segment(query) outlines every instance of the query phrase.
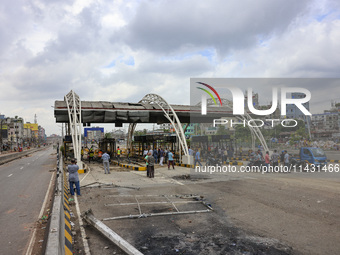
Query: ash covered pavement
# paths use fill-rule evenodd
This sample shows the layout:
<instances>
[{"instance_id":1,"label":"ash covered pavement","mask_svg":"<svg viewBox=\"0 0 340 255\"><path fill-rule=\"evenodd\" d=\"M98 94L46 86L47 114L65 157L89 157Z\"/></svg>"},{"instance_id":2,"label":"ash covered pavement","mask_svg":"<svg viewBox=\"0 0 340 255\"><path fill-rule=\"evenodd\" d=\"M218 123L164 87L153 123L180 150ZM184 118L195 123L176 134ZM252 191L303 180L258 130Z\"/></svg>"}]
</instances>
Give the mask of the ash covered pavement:
<instances>
[{"instance_id":1,"label":"ash covered pavement","mask_svg":"<svg viewBox=\"0 0 340 255\"><path fill-rule=\"evenodd\" d=\"M281 175L277 178L254 173L246 175L212 175L205 178L196 179L190 178L190 168L178 167L174 170L169 170L165 167L156 167L154 179L146 178L146 171L135 171L111 165L111 174L104 174L103 166L98 163L90 164L90 172L80 175L82 196L78 198L79 206L82 213L92 208L94 216L123 238L137 249L144 254L306 254L320 254L321 249L331 248L325 246L318 249L304 245L314 240L308 238L310 234L300 235L314 225L287 229L291 224L295 224L299 219L289 219L289 212L295 216L294 210L290 212L276 204L286 204L286 201L279 201L267 194L266 202L262 201L256 194L266 188L284 192L278 182L287 181L287 175ZM86 239L89 245L91 254L125 254L92 226L85 223ZM76 253L85 254L82 245L79 228L76 228L75 245ZM211 205L213 211L205 212L207 208L204 204ZM131 215L142 215L135 218L123 217ZM332 251L337 251L338 247L333 244ZM108 218L124 216L120 219L108 219ZM189 212L186 214L177 214L177 212ZM75 212L74 204L70 208ZM241 189L244 187L249 193ZM328 245L333 241L329 240ZM178 202L173 205L173 201Z\"/></svg>"}]
</instances>

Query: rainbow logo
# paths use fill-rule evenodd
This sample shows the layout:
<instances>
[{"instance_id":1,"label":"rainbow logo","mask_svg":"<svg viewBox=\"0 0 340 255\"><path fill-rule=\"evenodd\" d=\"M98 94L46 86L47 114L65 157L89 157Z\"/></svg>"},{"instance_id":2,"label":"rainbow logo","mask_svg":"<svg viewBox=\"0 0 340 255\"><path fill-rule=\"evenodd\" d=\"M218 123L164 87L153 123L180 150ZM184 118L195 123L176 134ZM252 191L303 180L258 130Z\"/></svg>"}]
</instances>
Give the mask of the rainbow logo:
<instances>
[{"instance_id":1,"label":"rainbow logo","mask_svg":"<svg viewBox=\"0 0 340 255\"><path fill-rule=\"evenodd\" d=\"M221 106L222 106L222 102L220 97L216 90L211 86L207 84L200 82L196 82L198 83L204 86L205 86L211 90L217 97L219 101ZM216 106L217 104L216 100L215 98L211 92L206 89L199 87L197 87L197 88L206 92L211 97L215 104Z\"/></svg>"}]
</instances>

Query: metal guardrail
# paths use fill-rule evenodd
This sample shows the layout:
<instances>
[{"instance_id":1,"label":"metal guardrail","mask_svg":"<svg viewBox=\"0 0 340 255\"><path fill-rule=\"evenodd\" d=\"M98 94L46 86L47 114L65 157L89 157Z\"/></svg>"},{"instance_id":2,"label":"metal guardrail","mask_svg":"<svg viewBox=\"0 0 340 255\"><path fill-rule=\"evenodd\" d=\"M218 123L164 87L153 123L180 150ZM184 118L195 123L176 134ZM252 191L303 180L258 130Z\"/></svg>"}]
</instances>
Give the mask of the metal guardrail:
<instances>
[{"instance_id":1,"label":"metal guardrail","mask_svg":"<svg viewBox=\"0 0 340 255\"><path fill-rule=\"evenodd\" d=\"M70 220L70 214L68 196L68 183L66 179L66 175L63 168L63 159L60 152L58 147L57 156L57 170L56 185L52 210L51 215L51 219L46 250L45 253L47 255L57 255L72 254L72 240Z\"/></svg>"}]
</instances>

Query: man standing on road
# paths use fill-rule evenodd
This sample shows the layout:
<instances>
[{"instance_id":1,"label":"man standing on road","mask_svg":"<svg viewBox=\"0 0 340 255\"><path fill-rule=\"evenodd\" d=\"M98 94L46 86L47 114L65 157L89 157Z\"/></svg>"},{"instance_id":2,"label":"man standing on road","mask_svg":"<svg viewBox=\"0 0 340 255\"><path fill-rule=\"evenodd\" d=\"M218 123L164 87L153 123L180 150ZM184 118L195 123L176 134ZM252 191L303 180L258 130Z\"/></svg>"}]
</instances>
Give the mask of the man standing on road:
<instances>
[{"instance_id":1,"label":"man standing on road","mask_svg":"<svg viewBox=\"0 0 340 255\"><path fill-rule=\"evenodd\" d=\"M190 148L190 145L188 148L188 152L190 156L193 156L194 151Z\"/></svg>"},{"instance_id":2,"label":"man standing on road","mask_svg":"<svg viewBox=\"0 0 340 255\"><path fill-rule=\"evenodd\" d=\"M89 151L89 165L92 159L93 162L94 152L93 147L92 145Z\"/></svg>"},{"instance_id":3,"label":"man standing on road","mask_svg":"<svg viewBox=\"0 0 340 255\"><path fill-rule=\"evenodd\" d=\"M146 158L144 158L146 162L147 176L148 177L149 177L149 173L150 173L149 169L148 160L149 155L152 155L150 154L152 153L148 152L145 157Z\"/></svg>"},{"instance_id":4,"label":"man standing on road","mask_svg":"<svg viewBox=\"0 0 340 255\"><path fill-rule=\"evenodd\" d=\"M150 154L147 159L148 164L149 168L149 178L154 178L154 172L155 158Z\"/></svg>"},{"instance_id":5,"label":"man standing on road","mask_svg":"<svg viewBox=\"0 0 340 255\"><path fill-rule=\"evenodd\" d=\"M268 169L270 162L269 151L266 151L265 160L265 165Z\"/></svg>"},{"instance_id":6,"label":"man standing on road","mask_svg":"<svg viewBox=\"0 0 340 255\"><path fill-rule=\"evenodd\" d=\"M77 186L76 187L78 197L79 196L81 196L80 191L79 178L78 173L79 167L80 166L76 165L76 161L75 159L71 159L71 165L68 165L69 179L69 183L70 193L73 197L74 193L74 189L73 185Z\"/></svg>"},{"instance_id":7,"label":"man standing on road","mask_svg":"<svg viewBox=\"0 0 340 255\"><path fill-rule=\"evenodd\" d=\"M284 152L284 166L288 167L289 169L289 155L286 149Z\"/></svg>"},{"instance_id":8,"label":"man standing on road","mask_svg":"<svg viewBox=\"0 0 340 255\"><path fill-rule=\"evenodd\" d=\"M105 151L104 154L102 156L103 163L104 169L105 174L110 174L110 161L109 163L110 158L109 153L108 155Z\"/></svg>"},{"instance_id":9,"label":"man standing on road","mask_svg":"<svg viewBox=\"0 0 340 255\"><path fill-rule=\"evenodd\" d=\"M279 154L278 155L277 150L274 150L274 152L271 156L271 161L274 168L278 166Z\"/></svg>"},{"instance_id":10,"label":"man standing on road","mask_svg":"<svg viewBox=\"0 0 340 255\"><path fill-rule=\"evenodd\" d=\"M164 156L164 152L162 148L161 147L159 152L160 162L160 166L163 166Z\"/></svg>"},{"instance_id":11,"label":"man standing on road","mask_svg":"<svg viewBox=\"0 0 340 255\"><path fill-rule=\"evenodd\" d=\"M285 152L283 149L280 155L280 161L282 166L284 166L284 160Z\"/></svg>"},{"instance_id":12,"label":"man standing on road","mask_svg":"<svg viewBox=\"0 0 340 255\"><path fill-rule=\"evenodd\" d=\"M172 152L169 150L168 155L168 170L170 170L170 163L172 165L173 169L175 169L174 166L174 161L173 156L174 156Z\"/></svg>"},{"instance_id":13,"label":"man standing on road","mask_svg":"<svg viewBox=\"0 0 340 255\"><path fill-rule=\"evenodd\" d=\"M120 154L121 156L121 151L118 145L117 150L117 161L119 165Z\"/></svg>"},{"instance_id":14,"label":"man standing on road","mask_svg":"<svg viewBox=\"0 0 340 255\"><path fill-rule=\"evenodd\" d=\"M155 160L156 165L158 162L158 151L156 147L153 152L153 156Z\"/></svg>"}]
</instances>

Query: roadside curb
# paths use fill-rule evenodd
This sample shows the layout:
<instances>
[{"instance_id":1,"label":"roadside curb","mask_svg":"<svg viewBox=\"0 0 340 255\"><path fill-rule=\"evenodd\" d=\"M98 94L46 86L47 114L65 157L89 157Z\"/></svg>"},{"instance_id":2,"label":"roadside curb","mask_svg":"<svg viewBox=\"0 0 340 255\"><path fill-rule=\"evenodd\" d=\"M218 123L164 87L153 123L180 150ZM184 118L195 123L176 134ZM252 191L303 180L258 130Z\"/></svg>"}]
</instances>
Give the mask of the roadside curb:
<instances>
[{"instance_id":1,"label":"roadside curb","mask_svg":"<svg viewBox=\"0 0 340 255\"><path fill-rule=\"evenodd\" d=\"M127 168L137 171L146 171L146 167L136 167L131 165L119 163L119 165L118 162L114 161L113 162L114 165L118 165L125 168Z\"/></svg>"}]
</instances>

